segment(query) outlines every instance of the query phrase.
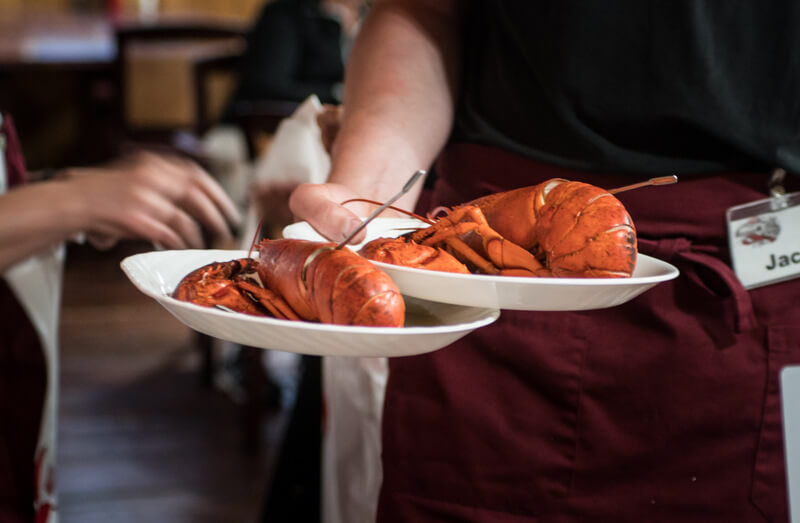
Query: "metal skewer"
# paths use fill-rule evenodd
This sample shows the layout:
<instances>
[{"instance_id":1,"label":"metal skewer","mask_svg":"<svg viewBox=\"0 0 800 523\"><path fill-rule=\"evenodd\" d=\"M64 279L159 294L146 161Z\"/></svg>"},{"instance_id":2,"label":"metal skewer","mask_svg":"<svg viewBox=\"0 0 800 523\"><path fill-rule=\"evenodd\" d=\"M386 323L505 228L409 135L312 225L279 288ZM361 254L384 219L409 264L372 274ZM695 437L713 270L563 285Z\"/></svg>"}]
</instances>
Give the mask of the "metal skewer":
<instances>
[{"instance_id":1,"label":"metal skewer","mask_svg":"<svg viewBox=\"0 0 800 523\"><path fill-rule=\"evenodd\" d=\"M678 179L676 175L670 175L662 177L652 178L649 180L613 189L608 190L609 193L614 194L646 186L651 186L664 185L676 183Z\"/></svg>"},{"instance_id":2,"label":"metal skewer","mask_svg":"<svg viewBox=\"0 0 800 523\"><path fill-rule=\"evenodd\" d=\"M669 176L661 176L657 178L651 178L643 182L635 183L614 189L609 189L608 192L615 194L622 192L629 191L632 189L637 189L640 187L646 187L649 185L667 185L678 182L678 177L673 174Z\"/></svg>"},{"instance_id":3,"label":"metal skewer","mask_svg":"<svg viewBox=\"0 0 800 523\"><path fill-rule=\"evenodd\" d=\"M344 246L371 222L371 221L403 195L408 192L419 179L426 174L426 170L418 170L412 175L399 192L379 207L365 219L339 243L334 248L334 250L338 250Z\"/></svg>"}]
</instances>

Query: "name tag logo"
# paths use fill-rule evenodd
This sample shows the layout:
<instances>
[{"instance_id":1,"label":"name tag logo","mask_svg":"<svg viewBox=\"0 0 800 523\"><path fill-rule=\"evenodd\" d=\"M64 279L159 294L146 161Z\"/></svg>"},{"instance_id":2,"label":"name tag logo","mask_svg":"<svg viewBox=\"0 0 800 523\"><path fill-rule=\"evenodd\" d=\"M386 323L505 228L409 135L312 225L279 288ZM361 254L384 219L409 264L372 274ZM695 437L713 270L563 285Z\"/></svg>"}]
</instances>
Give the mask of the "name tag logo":
<instances>
[{"instance_id":1,"label":"name tag logo","mask_svg":"<svg viewBox=\"0 0 800 523\"><path fill-rule=\"evenodd\" d=\"M777 240L781 230L780 224L775 216L765 217L761 216L757 216L749 219L735 231L736 237L739 238L742 245L761 245L773 242Z\"/></svg>"}]
</instances>

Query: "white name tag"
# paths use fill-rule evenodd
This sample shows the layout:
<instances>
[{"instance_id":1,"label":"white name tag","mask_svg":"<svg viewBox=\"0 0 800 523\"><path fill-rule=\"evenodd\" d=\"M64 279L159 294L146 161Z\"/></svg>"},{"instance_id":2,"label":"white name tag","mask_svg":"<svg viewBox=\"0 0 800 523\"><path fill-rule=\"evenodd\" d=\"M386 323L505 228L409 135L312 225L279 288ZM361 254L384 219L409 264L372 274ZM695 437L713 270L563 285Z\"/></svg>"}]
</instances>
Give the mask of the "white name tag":
<instances>
[{"instance_id":1,"label":"white name tag","mask_svg":"<svg viewBox=\"0 0 800 523\"><path fill-rule=\"evenodd\" d=\"M800 192L782 195L733 207L727 210L729 244L734 271L745 288L750 289L791 279L800 276Z\"/></svg>"}]
</instances>

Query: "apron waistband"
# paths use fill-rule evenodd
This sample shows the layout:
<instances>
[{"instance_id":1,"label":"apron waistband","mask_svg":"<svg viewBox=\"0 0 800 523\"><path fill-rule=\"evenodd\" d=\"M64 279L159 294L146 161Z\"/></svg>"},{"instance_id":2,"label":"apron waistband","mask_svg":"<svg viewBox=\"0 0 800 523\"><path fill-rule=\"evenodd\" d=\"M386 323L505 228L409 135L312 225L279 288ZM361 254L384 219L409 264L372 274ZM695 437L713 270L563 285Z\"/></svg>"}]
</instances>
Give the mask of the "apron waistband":
<instances>
[{"instance_id":1,"label":"apron waistband","mask_svg":"<svg viewBox=\"0 0 800 523\"><path fill-rule=\"evenodd\" d=\"M734 304L734 329L738 334L756 328L757 323L753 306L749 293L741 284L731 267L719 258L724 254L719 247L712 245L696 245L686 238L668 238L657 240L638 238L638 244L640 252L668 262L682 261L692 265L704 267L716 275L726 288ZM681 272L695 284L703 289L711 296L724 298L708 284L696 270L684 270Z\"/></svg>"}]
</instances>

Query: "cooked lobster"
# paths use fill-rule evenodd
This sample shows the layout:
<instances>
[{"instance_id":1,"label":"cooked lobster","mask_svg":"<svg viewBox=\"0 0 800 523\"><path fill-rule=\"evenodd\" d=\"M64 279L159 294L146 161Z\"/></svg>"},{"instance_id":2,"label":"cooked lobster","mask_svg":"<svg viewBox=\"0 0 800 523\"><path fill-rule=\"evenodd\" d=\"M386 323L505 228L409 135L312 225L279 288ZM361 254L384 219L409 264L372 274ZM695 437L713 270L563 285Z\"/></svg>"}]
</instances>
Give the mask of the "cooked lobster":
<instances>
[{"instance_id":1,"label":"cooked lobster","mask_svg":"<svg viewBox=\"0 0 800 523\"><path fill-rule=\"evenodd\" d=\"M173 293L173 297L204 306L220 306L234 311L257 315L270 315L285 319L315 321L331 324L402 327L404 322L405 306L401 293L389 276L367 260L348 249L335 249L335 244L302 240L282 239L278 240L264 240L258 243L259 257L257 261L249 258L209 264L193 271L183 278Z\"/></svg>"},{"instance_id":2,"label":"cooked lobster","mask_svg":"<svg viewBox=\"0 0 800 523\"><path fill-rule=\"evenodd\" d=\"M610 192L589 184L561 179L551 179L537 185L489 195L455 207L440 219L425 219L431 226L405 234L399 239L380 238L366 244L359 252L367 258L402 265L430 268L434 267L408 260L405 251L414 252L417 244L447 251L474 272L490 274L527 276L590 277L630 277L635 267L637 246L634 224L622 203ZM450 266L439 264L435 270L452 270Z\"/></svg>"}]
</instances>

